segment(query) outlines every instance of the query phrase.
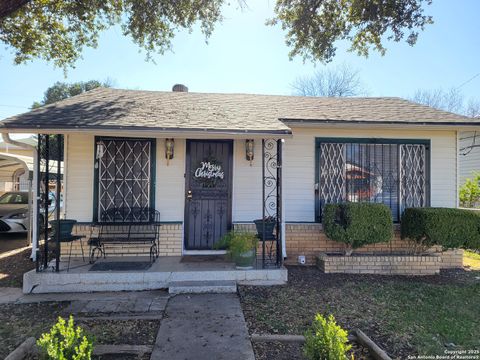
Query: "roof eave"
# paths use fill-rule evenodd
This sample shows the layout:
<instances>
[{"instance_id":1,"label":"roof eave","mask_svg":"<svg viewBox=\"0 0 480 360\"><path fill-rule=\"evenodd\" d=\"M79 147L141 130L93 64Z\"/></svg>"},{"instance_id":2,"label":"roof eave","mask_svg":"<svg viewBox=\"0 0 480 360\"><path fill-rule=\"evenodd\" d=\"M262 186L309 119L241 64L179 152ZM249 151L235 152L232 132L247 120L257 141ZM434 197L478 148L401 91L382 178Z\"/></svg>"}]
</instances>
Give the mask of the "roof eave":
<instances>
[{"instance_id":1,"label":"roof eave","mask_svg":"<svg viewBox=\"0 0 480 360\"><path fill-rule=\"evenodd\" d=\"M207 134L214 136L226 136L234 138L259 137L264 137L287 138L292 136L292 129L277 129L273 130L265 129L217 129L179 128L145 127L134 126L130 127L122 126L87 126L63 127L48 128L50 127L13 126L4 125L0 124L0 133L7 133L60 134L83 133L99 134L115 132L124 135L127 133L133 136L155 137L156 136L176 136L189 137L204 136Z\"/></svg>"},{"instance_id":2,"label":"roof eave","mask_svg":"<svg viewBox=\"0 0 480 360\"><path fill-rule=\"evenodd\" d=\"M404 120L392 121L366 120L347 120L325 119L303 119L281 118L279 120L291 127L352 127L363 126L367 127L398 128L406 127L413 128L433 128L437 129L441 128L456 129L454 128L465 129L470 129L468 128L479 130L480 126L480 122L464 121L402 121Z\"/></svg>"}]
</instances>

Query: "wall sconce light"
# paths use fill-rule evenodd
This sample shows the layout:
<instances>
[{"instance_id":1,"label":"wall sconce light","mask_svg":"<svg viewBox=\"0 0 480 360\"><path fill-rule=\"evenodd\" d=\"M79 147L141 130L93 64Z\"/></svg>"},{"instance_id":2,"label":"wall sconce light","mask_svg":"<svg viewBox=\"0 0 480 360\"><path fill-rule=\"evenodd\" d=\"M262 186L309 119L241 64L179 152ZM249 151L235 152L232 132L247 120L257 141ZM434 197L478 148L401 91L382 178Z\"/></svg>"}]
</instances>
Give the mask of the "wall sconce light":
<instances>
[{"instance_id":1,"label":"wall sconce light","mask_svg":"<svg viewBox=\"0 0 480 360\"><path fill-rule=\"evenodd\" d=\"M96 159L100 159L104 156L106 149L106 148L105 144L101 141L100 141L95 145L97 145L96 152Z\"/></svg>"},{"instance_id":2,"label":"wall sconce light","mask_svg":"<svg viewBox=\"0 0 480 360\"><path fill-rule=\"evenodd\" d=\"M246 159L250 162L250 166L252 166L252 162L254 158L254 140L252 139L247 139L246 141L245 139L246 155Z\"/></svg>"},{"instance_id":3,"label":"wall sconce light","mask_svg":"<svg viewBox=\"0 0 480 360\"><path fill-rule=\"evenodd\" d=\"M169 161L174 158L174 139L172 138L169 138L165 139L165 157L167 160L167 166L169 165Z\"/></svg>"}]
</instances>

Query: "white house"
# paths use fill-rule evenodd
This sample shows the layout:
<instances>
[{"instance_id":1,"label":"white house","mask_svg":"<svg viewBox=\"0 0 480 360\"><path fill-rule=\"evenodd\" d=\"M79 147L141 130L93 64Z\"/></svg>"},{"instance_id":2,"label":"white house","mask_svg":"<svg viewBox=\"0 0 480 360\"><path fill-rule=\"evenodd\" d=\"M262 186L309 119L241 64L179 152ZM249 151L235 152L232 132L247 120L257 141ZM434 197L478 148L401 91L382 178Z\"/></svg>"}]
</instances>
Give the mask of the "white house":
<instances>
[{"instance_id":1,"label":"white house","mask_svg":"<svg viewBox=\"0 0 480 360\"><path fill-rule=\"evenodd\" d=\"M253 220L270 215L279 219L277 253L288 262L296 263L299 256L306 256L307 263L313 263L315 255L322 251L338 250L341 246L326 239L321 226L323 205L328 202L349 201L381 202L391 207L393 220L397 223L404 208L414 206L457 207L459 179L459 132L480 129L479 121L392 97L366 98L325 98L237 94L193 93L178 85L172 92L144 91L100 88L2 121L0 127L2 133L62 134L64 154L64 217L78 220L77 231L88 235L91 224L100 221L104 212L112 208L152 207L160 212L162 225L159 248L160 256L178 256L216 253L213 246L224 233L232 228L253 229ZM405 251L409 246L397 237L390 244L367 247L360 251ZM460 266L457 258L444 266Z\"/></svg>"},{"instance_id":2,"label":"white house","mask_svg":"<svg viewBox=\"0 0 480 360\"><path fill-rule=\"evenodd\" d=\"M459 160L460 170L460 186L464 183L467 178L473 178L475 172L480 172L480 131L466 131L460 133L460 156Z\"/></svg>"}]
</instances>

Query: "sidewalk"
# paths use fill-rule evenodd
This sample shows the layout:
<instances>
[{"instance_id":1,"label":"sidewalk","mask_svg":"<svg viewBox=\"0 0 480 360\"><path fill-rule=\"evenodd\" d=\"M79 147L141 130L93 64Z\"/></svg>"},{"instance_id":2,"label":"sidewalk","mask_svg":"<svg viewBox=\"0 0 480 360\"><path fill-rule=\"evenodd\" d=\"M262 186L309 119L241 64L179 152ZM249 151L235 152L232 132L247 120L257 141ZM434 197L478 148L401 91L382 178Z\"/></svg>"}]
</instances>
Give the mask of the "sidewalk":
<instances>
[{"instance_id":1,"label":"sidewalk","mask_svg":"<svg viewBox=\"0 0 480 360\"><path fill-rule=\"evenodd\" d=\"M154 348L150 360L162 360L166 359L177 360L227 359L232 360L255 360L255 358L240 303L236 294L202 294L198 295L180 295L170 298L166 308L164 318L161 323Z\"/></svg>"}]
</instances>

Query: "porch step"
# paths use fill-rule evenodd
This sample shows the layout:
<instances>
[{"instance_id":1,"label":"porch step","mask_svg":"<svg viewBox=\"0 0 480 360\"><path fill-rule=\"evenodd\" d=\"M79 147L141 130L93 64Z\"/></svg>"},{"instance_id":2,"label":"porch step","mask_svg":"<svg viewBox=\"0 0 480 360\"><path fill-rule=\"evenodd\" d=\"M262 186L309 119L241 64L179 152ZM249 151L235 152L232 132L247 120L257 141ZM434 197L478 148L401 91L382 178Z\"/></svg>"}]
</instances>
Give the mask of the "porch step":
<instances>
[{"instance_id":1,"label":"porch step","mask_svg":"<svg viewBox=\"0 0 480 360\"><path fill-rule=\"evenodd\" d=\"M237 289L236 281L219 280L213 281L200 280L202 281L174 281L169 284L169 294L195 293L236 293Z\"/></svg>"}]
</instances>

